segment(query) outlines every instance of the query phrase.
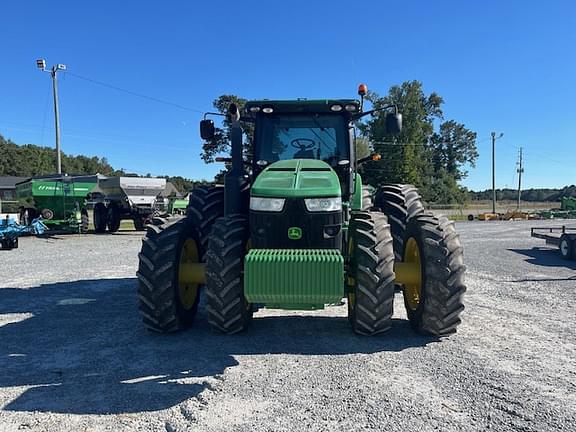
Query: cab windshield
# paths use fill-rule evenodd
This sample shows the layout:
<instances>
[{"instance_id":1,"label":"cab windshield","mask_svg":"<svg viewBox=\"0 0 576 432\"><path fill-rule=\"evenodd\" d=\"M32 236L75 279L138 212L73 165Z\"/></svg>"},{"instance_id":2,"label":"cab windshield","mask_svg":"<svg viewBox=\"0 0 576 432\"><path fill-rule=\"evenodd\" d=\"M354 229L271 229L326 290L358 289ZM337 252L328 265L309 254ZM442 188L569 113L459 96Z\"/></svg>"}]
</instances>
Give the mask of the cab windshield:
<instances>
[{"instance_id":1,"label":"cab windshield","mask_svg":"<svg viewBox=\"0 0 576 432\"><path fill-rule=\"evenodd\" d=\"M348 131L346 121L341 115L319 114L311 115L279 115L262 117L256 126L255 160L271 163L281 160L294 159L315 159L322 160L333 166L343 159L349 159L348 138Z\"/></svg>"}]
</instances>

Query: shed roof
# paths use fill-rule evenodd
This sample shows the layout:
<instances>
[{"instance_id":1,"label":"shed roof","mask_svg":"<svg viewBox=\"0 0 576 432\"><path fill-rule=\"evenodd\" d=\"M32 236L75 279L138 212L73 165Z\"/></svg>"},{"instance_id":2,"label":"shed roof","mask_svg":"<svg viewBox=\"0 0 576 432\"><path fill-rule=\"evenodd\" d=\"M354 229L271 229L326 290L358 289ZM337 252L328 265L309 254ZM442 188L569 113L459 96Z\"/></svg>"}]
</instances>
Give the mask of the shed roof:
<instances>
[{"instance_id":1,"label":"shed roof","mask_svg":"<svg viewBox=\"0 0 576 432\"><path fill-rule=\"evenodd\" d=\"M15 185L18 183L28 179L28 177L8 176L0 176L0 189L15 189Z\"/></svg>"}]
</instances>

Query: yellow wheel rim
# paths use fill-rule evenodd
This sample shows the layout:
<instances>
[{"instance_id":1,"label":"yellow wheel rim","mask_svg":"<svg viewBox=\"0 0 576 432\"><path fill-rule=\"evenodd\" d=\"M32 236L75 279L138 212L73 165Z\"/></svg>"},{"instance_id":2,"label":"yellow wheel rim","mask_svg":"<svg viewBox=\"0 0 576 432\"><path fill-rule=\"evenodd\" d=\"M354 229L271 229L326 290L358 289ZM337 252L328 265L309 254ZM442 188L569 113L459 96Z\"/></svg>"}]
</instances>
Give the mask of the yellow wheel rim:
<instances>
[{"instance_id":1,"label":"yellow wheel rim","mask_svg":"<svg viewBox=\"0 0 576 432\"><path fill-rule=\"evenodd\" d=\"M195 304L197 297L199 284L190 282L186 277L185 268L187 263L188 264L200 263L199 258L198 248L195 241L192 239L186 239L182 246L180 256L178 278L178 283L179 299L183 308L187 310L191 309Z\"/></svg>"},{"instance_id":2,"label":"yellow wheel rim","mask_svg":"<svg viewBox=\"0 0 576 432\"><path fill-rule=\"evenodd\" d=\"M412 311L417 310L421 302L422 290L422 282L421 284L422 277L420 277L418 282L404 284L404 297L407 305ZM420 250L418 244L415 239L412 237L407 240L405 245L404 258L404 262L416 265L422 272L421 265Z\"/></svg>"}]
</instances>

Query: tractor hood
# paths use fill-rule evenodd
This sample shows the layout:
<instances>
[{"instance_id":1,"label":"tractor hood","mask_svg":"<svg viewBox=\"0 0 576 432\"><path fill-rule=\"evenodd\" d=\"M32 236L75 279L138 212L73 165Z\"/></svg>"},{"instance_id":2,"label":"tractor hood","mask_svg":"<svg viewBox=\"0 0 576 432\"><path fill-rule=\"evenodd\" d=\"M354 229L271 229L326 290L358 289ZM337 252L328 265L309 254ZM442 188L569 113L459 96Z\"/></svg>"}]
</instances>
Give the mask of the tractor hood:
<instances>
[{"instance_id":1,"label":"tractor hood","mask_svg":"<svg viewBox=\"0 0 576 432\"><path fill-rule=\"evenodd\" d=\"M339 179L333 169L326 163L322 161L310 159L294 159L275 162L262 171L253 184L251 191L251 196L266 197L275 197L279 198L290 197L328 197L341 196L341 191Z\"/></svg>"}]
</instances>

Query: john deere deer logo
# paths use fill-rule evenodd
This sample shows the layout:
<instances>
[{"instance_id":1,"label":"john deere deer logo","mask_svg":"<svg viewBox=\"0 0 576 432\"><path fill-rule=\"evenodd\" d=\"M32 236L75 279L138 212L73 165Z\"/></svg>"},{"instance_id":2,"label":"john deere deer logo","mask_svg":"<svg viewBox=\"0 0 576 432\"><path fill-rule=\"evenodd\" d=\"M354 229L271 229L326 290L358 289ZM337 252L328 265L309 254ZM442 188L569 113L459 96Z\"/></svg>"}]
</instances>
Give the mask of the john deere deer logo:
<instances>
[{"instance_id":1,"label":"john deere deer logo","mask_svg":"<svg viewBox=\"0 0 576 432\"><path fill-rule=\"evenodd\" d=\"M297 240L301 239L302 235L302 229L298 227L290 227L288 230L288 235L289 239L293 240Z\"/></svg>"}]
</instances>

